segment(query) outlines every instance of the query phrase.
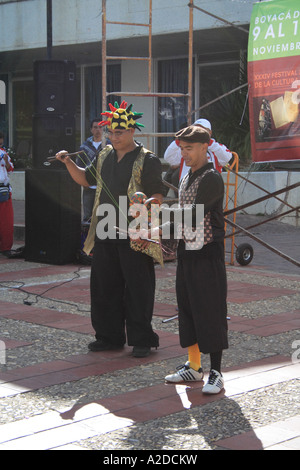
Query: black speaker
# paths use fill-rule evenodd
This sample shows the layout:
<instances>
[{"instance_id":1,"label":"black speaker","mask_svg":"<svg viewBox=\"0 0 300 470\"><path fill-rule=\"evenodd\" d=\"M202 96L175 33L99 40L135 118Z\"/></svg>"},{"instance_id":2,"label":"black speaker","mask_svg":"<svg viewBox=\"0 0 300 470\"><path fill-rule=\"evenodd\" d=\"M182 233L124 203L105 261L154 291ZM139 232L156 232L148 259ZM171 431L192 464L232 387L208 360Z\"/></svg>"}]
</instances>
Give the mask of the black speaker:
<instances>
[{"instance_id":1,"label":"black speaker","mask_svg":"<svg viewBox=\"0 0 300 470\"><path fill-rule=\"evenodd\" d=\"M68 172L48 169L43 170L35 169L28 169L25 175L25 260L29 261L59 265L66 264L75 260L77 251L81 248L81 189L79 185L74 182Z\"/></svg>"},{"instance_id":2,"label":"black speaker","mask_svg":"<svg viewBox=\"0 0 300 470\"><path fill-rule=\"evenodd\" d=\"M64 114L75 115L76 111L76 66L74 62L70 61L40 60L42 61L34 61L34 83L35 87L34 110L34 114Z\"/></svg>"},{"instance_id":3,"label":"black speaker","mask_svg":"<svg viewBox=\"0 0 300 470\"><path fill-rule=\"evenodd\" d=\"M37 169L45 169L44 163L49 156L53 156L60 150L66 150L70 152L76 152L76 140L75 117L71 115L35 115L33 118L33 132L32 153L33 167ZM55 168L63 170L65 166L59 162L55 163Z\"/></svg>"}]
</instances>

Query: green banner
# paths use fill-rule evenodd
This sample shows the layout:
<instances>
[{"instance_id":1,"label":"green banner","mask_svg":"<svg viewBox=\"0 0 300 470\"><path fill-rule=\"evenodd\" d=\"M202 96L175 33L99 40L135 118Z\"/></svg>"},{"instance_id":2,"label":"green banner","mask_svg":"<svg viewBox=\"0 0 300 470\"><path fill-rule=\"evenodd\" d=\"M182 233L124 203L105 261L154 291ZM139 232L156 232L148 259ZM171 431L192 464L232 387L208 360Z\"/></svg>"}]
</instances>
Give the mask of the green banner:
<instances>
[{"instance_id":1,"label":"green banner","mask_svg":"<svg viewBox=\"0 0 300 470\"><path fill-rule=\"evenodd\" d=\"M300 160L300 0L272 0L254 4L251 18L248 48L249 111L252 154L253 161L260 162L295 160Z\"/></svg>"},{"instance_id":2,"label":"green banner","mask_svg":"<svg viewBox=\"0 0 300 470\"><path fill-rule=\"evenodd\" d=\"M254 4L252 12L249 35L248 54L248 62L269 59L273 59L281 57L291 57L296 55L300 55L300 0L273 0L275 1L262 2Z\"/></svg>"}]
</instances>

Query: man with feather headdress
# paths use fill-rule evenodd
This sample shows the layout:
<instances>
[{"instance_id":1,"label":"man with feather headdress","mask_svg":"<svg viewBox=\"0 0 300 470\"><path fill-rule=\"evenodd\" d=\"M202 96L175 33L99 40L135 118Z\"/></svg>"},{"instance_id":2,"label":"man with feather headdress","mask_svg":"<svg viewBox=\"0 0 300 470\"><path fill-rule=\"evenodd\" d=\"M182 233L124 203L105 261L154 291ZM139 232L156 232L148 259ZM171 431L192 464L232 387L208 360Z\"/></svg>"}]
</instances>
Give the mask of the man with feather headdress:
<instances>
[{"instance_id":1,"label":"man with feather headdress","mask_svg":"<svg viewBox=\"0 0 300 470\"><path fill-rule=\"evenodd\" d=\"M110 209L117 214L116 224L128 226L129 219L128 208L131 199L135 193L142 192L148 197L162 202L163 186L161 175L162 170L160 160L150 151L134 139L135 130L144 126L136 121L143 115L132 111L132 106L123 101L120 106L109 104L110 110L102 114L106 118L98 124L108 129L108 135L111 145L107 145L99 154L97 167L92 166L84 170L79 168L69 157L65 157L66 151L59 152L56 158L63 161L75 181L83 186L97 185L93 214L89 232L83 249L88 255L93 248L93 256L91 274L91 318L96 340L89 344L90 351L99 351L123 348L127 338L128 345L133 347L133 357L144 357L149 355L152 347L159 347L159 337L153 330L151 325L154 305L155 283L154 260L161 262L162 256L159 244L150 243L144 249L128 237L116 232L116 228L109 218ZM128 202L127 208L120 207L120 196Z\"/></svg>"}]
</instances>

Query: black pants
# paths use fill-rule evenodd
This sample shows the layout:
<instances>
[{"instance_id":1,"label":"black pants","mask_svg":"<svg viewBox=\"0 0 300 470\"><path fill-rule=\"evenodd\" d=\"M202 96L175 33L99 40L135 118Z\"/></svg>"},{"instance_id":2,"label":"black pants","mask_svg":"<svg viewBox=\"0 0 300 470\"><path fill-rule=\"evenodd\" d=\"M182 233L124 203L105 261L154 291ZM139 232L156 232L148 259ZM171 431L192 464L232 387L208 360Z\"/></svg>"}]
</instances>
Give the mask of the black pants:
<instances>
[{"instance_id":1,"label":"black pants","mask_svg":"<svg viewBox=\"0 0 300 470\"><path fill-rule=\"evenodd\" d=\"M179 313L179 327L180 343L183 348L191 346L198 343L200 351L204 353L211 353L218 352L228 348L227 329L227 285L226 272L224 260L224 247L222 243L212 243L205 246L202 250L186 253L179 254L176 281L176 289Z\"/></svg>"},{"instance_id":2,"label":"black pants","mask_svg":"<svg viewBox=\"0 0 300 470\"><path fill-rule=\"evenodd\" d=\"M83 222L87 222L91 219L95 197L96 190L94 189L88 188L84 188L83 191L82 195L83 215Z\"/></svg>"},{"instance_id":3,"label":"black pants","mask_svg":"<svg viewBox=\"0 0 300 470\"><path fill-rule=\"evenodd\" d=\"M158 346L158 335L154 333L151 324L154 304L155 286L155 277L154 264L152 258L139 252L135 252L130 248L129 243L123 241L114 243L96 243L94 248L91 275L91 313L92 325L96 333L96 338L115 345L125 345L127 332L127 345L154 347Z\"/></svg>"}]
</instances>

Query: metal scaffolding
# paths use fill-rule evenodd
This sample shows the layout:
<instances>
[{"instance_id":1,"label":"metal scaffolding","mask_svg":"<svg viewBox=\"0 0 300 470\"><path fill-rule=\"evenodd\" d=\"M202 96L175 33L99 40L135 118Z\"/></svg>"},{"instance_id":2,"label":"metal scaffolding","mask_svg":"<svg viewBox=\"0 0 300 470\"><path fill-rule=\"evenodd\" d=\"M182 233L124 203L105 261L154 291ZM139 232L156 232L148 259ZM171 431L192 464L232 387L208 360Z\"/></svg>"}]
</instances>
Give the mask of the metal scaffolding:
<instances>
[{"instance_id":1,"label":"metal scaffolding","mask_svg":"<svg viewBox=\"0 0 300 470\"><path fill-rule=\"evenodd\" d=\"M171 97L176 98L183 97L188 99L188 113L187 122L191 125L192 117L192 107L193 65L193 0L189 4L189 39L188 76L188 93L159 93L152 90L152 0L149 0L149 19L148 23L134 23L111 21L107 20L106 0L102 0L102 107L104 112L106 110L107 102L107 97L111 95L121 96L151 97L156 98ZM145 92L139 92L117 91L107 92L107 60L127 60L148 61L148 90ZM107 24L114 25L125 25L141 27L148 29L148 45L149 55L145 57L111 56L107 54ZM164 137L169 136L173 137L175 133L149 133L147 134L141 134L140 137Z\"/></svg>"}]
</instances>

